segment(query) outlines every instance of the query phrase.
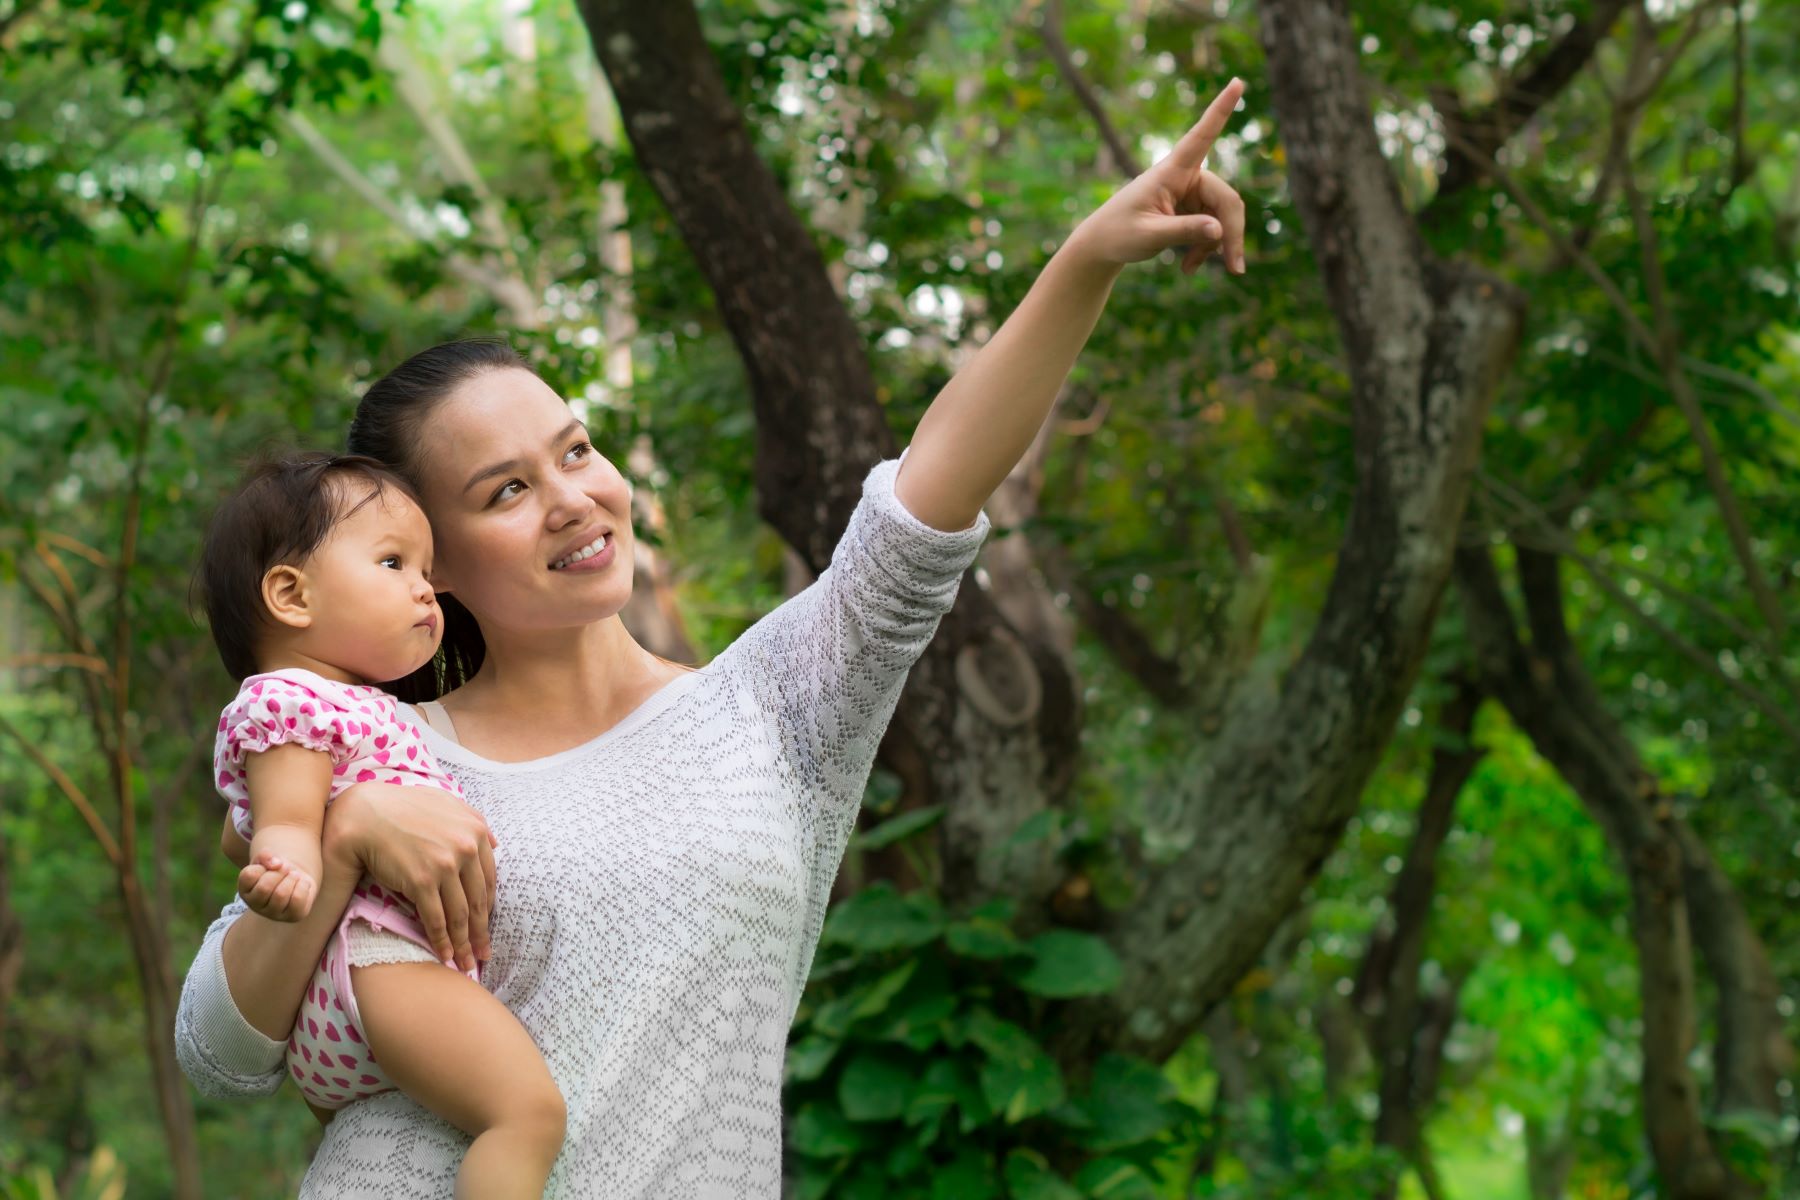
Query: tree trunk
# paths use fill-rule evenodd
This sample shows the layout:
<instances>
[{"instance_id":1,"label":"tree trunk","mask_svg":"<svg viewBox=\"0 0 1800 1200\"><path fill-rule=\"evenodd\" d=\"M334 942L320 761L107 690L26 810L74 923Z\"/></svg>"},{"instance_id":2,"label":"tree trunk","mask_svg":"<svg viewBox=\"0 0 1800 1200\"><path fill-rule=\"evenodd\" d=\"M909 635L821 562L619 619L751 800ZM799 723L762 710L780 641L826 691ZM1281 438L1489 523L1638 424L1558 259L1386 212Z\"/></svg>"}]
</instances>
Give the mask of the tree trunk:
<instances>
[{"instance_id":1,"label":"tree trunk","mask_svg":"<svg viewBox=\"0 0 1800 1200\"><path fill-rule=\"evenodd\" d=\"M1778 1120L1783 1112L1778 1090L1781 1080L1795 1069L1795 1055L1778 1006L1780 990L1765 949L1729 880L1690 825L1677 817L1673 828L1682 856L1684 891L1694 940L1717 991L1717 1038L1713 1050L1715 1089L1711 1108L1715 1114L1752 1111Z\"/></svg>"},{"instance_id":2,"label":"tree trunk","mask_svg":"<svg viewBox=\"0 0 1800 1200\"><path fill-rule=\"evenodd\" d=\"M1565 1200L1568 1176L1575 1162L1577 1107L1572 1108L1559 1127L1553 1128L1540 1118L1528 1116L1525 1121L1525 1135L1529 1200Z\"/></svg>"},{"instance_id":3,"label":"tree trunk","mask_svg":"<svg viewBox=\"0 0 1800 1200\"><path fill-rule=\"evenodd\" d=\"M7 1062L8 1032L8 1014L12 1011L11 1000L23 967L24 953L24 930L11 901L11 880L8 848L4 828L0 828L0 1066Z\"/></svg>"},{"instance_id":4,"label":"tree trunk","mask_svg":"<svg viewBox=\"0 0 1800 1200\"><path fill-rule=\"evenodd\" d=\"M1447 743L1433 753L1430 773L1417 816L1415 832L1387 902L1388 922L1371 937L1352 996L1366 1019L1370 1042L1379 1068L1379 1110L1374 1133L1376 1144L1393 1146L1405 1159L1417 1162L1422 1181L1432 1176L1422 1142L1423 1121L1436 1096L1442 1047L1454 1023L1460 979L1421 996L1421 973L1436 881L1437 856L1452 826L1456 800L1484 753L1470 743L1482 693L1462 680L1438 719ZM1400 1184L1396 1175L1373 1194L1381 1200L1392 1200Z\"/></svg>"},{"instance_id":5,"label":"tree trunk","mask_svg":"<svg viewBox=\"0 0 1800 1200\"><path fill-rule=\"evenodd\" d=\"M1699 1086L1689 1062L1697 1027L1692 931L1683 849L1693 838L1619 726L1602 704L1566 633L1556 558L1540 552L1518 549L1519 572L1532 639L1528 648L1521 638L1485 542L1458 551L1457 574L1480 678L1581 800L1614 847L1627 876L1632 898L1632 934L1638 950L1643 1069L1640 1089L1650 1151L1672 1200L1735 1200L1759 1195L1753 1184L1731 1170L1714 1145L1701 1112ZM1721 1031L1759 994L1759 983L1729 974L1745 966L1744 940L1756 944L1747 922L1734 927L1713 968L1721 972ZM1710 893L1709 920L1728 921L1742 910ZM1766 1020L1752 1025L1763 1032L1755 1052L1769 1055ZM1731 1084L1734 1095L1756 1084ZM1733 1062L1740 1060L1741 1046L1733 1043ZM1722 883L1714 867L1710 886ZM1773 990L1762 997L1773 1007Z\"/></svg>"},{"instance_id":6,"label":"tree trunk","mask_svg":"<svg viewBox=\"0 0 1800 1200\"><path fill-rule=\"evenodd\" d=\"M158 921L135 869L129 864L116 875L126 913L128 932L144 1000L146 1050L174 1177L174 1195L181 1200L200 1200L202 1187L196 1122L185 1079L174 1054L175 1019L178 991L171 969L166 930Z\"/></svg>"},{"instance_id":7,"label":"tree trunk","mask_svg":"<svg viewBox=\"0 0 1800 1200\"><path fill-rule=\"evenodd\" d=\"M1322 273L1350 364L1357 489L1323 613L1300 660L1271 696L1242 691L1227 710L1220 731L1183 774L1181 815L1173 835L1188 845L1114 924L1113 935L1127 968L1124 985L1112 996L1087 1006L1082 1018L1093 1031L1125 1030L1124 1044L1157 1058L1179 1045L1193 1016L1208 1009L1241 973L1337 843L1416 676L1450 569L1453 546L1494 386L1516 350L1522 299L1480 271L1432 259L1405 210L1373 131L1348 15L1340 5L1316 0L1264 0L1261 31L1296 202Z\"/></svg>"}]
</instances>

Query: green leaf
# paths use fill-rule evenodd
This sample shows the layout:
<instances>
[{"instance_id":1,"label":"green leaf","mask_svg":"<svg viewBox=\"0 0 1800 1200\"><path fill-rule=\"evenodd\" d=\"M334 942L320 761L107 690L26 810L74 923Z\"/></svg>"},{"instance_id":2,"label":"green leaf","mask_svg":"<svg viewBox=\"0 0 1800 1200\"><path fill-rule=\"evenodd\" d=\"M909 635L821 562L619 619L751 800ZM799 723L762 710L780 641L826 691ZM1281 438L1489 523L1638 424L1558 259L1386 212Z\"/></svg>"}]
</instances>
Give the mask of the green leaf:
<instances>
[{"instance_id":1,"label":"green leaf","mask_svg":"<svg viewBox=\"0 0 1800 1200\"><path fill-rule=\"evenodd\" d=\"M917 1126L941 1116L956 1104L960 1089L969 1083L965 1069L955 1061L941 1059L931 1064L910 1097L904 1116L904 1122L910 1126Z\"/></svg>"},{"instance_id":2,"label":"green leaf","mask_svg":"<svg viewBox=\"0 0 1800 1200\"><path fill-rule=\"evenodd\" d=\"M833 1191L833 1196L839 1200L890 1200L892 1193L891 1182L886 1173L875 1163L866 1161L858 1164L852 1175Z\"/></svg>"},{"instance_id":3,"label":"green leaf","mask_svg":"<svg viewBox=\"0 0 1800 1200\"><path fill-rule=\"evenodd\" d=\"M1028 1149L1016 1148L1008 1153L1003 1172L1009 1195L1014 1200L1083 1200L1082 1194L1054 1172L1041 1154Z\"/></svg>"},{"instance_id":4,"label":"green leaf","mask_svg":"<svg viewBox=\"0 0 1800 1200\"><path fill-rule=\"evenodd\" d=\"M850 840L851 849L868 850L881 848L903 840L938 823L945 814L944 805L932 805L908 811L883 822L869 831L859 834Z\"/></svg>"},{"instance_id":5,"label":"green leaf","mask_svg":"<svg viewBox=\"0 0 1800 1200\"><path fill-rule=\"evenodd\" d=\"M884 1039L902 1043L912 1050L922 1052L943 1041L943 1023L954 1014L958 1005L958 998L946 992L920 995L907 1005L879 1035Z\"/></svg>"},{"instance_id":6,"label":"green leaf","mask_svg":"<svg viewBox=\"0 0 1800 1200\"><path fill-rule=\"evenodd\" d=\"M982 1010L970 1022L970 1037L989 1057L979 1071L982 1094L990 1108L1001 1114L1008 1123L1015 1123L1062 1103L1067 1095L1059 1066L1025 1030Z\"/></svg>"},{"instance_id":7,"label":"green leaf","mask_svg":"<svg viewBox=\"0 0 1800 1200\"><path fill-rule=\"evenodd\" d=\"M952 952L963 957L984 960L992 960L1026 954L1028 950L1006 925L973 916L970 920L952 923L946 930L946 943Z\"/></svg>"},{"instance_id":8,"label":"green leaf","mask_svg":"<svg viewBox=\"0 0 1800 1200\"><path fill-rule=\"evenodd\" d=\"M862 1122L893 1120L901 1117L915 1089L915 1071L894 1056L864 1050L851 1058L839 1076L837 1094L841 1110L851 1121Z\"/></svg>"},{"instance_id":9,"label":"green leaf","mask_svg":"<svg viewBox=\"0 0 1800 1200\"><path fill-rule=\"evenodd\" d=\"M1094 1160L1084 1165L1076 1174L1074 1182L1085 1194L1097 1200L1156 1200L1160 1194L1154 1181L1136 1164L1122 1159L1109 1157Z\"/></svg>"},{"instance_id":10,"label":"green leaf","mask_svg":"<svg viewBox=\"0 0 1800 1200\"><path fill-rule=\"evenodd\" d=\"M794 1200L823 1200L827 1196L846 1165L842 1160L829 1166L821 1163L801 1163L795 1173L794 1185Z\"/></svg>"},{"instance_id":11,"label":"green leaf","mask_svg":"<svg viewBox=\"0 0 1800 1200\"><path fill-rule=\"evenodd\" d=\"M894 1181L903 1180L926 1169L927 1161L924 1152L914 1141L901 1141L887 1157L886 1172L889 1179Z\"/></svg>"},{"instance_id":12,"label":"green leaf","mask_svg":"<svg viewBox=\"0 0 1800 1200\"><path fill-rule=\"evenodd\" d=\"M1119 1054L1106 1054L1096 1062L1088 1091L1071 1104L1086 1117L1088 1124L1082 1133L1082 1142L1093 1150L1112 1150L1145 1142L1163 1133L1177 1119L1173 1085L1154 1065Z\"/></svg>"},{"instance_id":13,"label":"green leaf","mask_svg":"<svg viewBox=\"0 0 1800 1200\"><path fill-rule=\"evenodd\" d=\"M856 1020L855 1010L865 997L862 993L853 992L846 995L835 998L819 1006L810 1019L810 1027L818 1033L831 1038L840 1040L845 1037Z\"/></svg>"},{"instance_id":14,"label":"green leaf","mask_svg":"<svg viewBox=\"0 0 1800 1200\"><path fill-rule=\"evenodd\" d=\"M858 1020L878 1015L886 1010L897 994L901 992L918 968L919 960L914 959L883 976L861 993L851 1012L852 1018Z\"/></svg>"},{"instance_id":15,"label":"green leaf","mask_svg":"<svg viewBox=\"0 0 1800 1200\"><path fill-rule=\"evenodd\" d=\"M1103 994L1117 986L1122 976L1122 965L1107 944L1094 935L1069 930L1052 930L1037 936L1027 944L1035 960L1017 979L1020 988L1038 995L1061 998Z\"/></svg>"},{"instance_id":16,"label":"green leaf","mask_svg":"<svg viewBox=\"0 0 1800 1200\"><path fill-rule=\"evenodd\" d=\"M789 1135L789 1143L797 1153L817 1158L833 1158L852 1154L862 1148L863 1141L855 1127L837 1110L822 1103L815 1102L803 1106L795 1116Z\"/></svg>"},{"instance_id":17,"label":"green leaf","mask_svg":"<svg viewBox=\"0 0 1800 1200\"><path fill-rule=\"evenodd\" d=\"M791 1081L805 1082L815 1079L822 1075L842 1043L837 1039L814 1034L799 1040L789 1048L787 1056L787 1078Z\"/></svg>"},{"instance_id":18,"label":"green leaf","mask_svg":"<svg viewBox=\"0 0 1800 1200\"><path fill-rule=\"evenodd\" d=\"M902 896L884 881L867 888L833 910L824 927L822 941L828 944L840 944L864 951L879 951L923 945L940 935L943 924L941 910L934 899L927 896Z\"/></svg>"},{"instance_id":19,"label":"green leaf","mask_svg":"<svg viewBox=\"0 0 1800 1200\"><path fill-rule=\"evenodd\" d=\"M1001 1194L999 1182L991 1164L982 1154L971 1147L964 1147L953 1161L940 1169L934 1176L930 1195L933 1200L996 1200Z\"/></svg>"}]
</instances>

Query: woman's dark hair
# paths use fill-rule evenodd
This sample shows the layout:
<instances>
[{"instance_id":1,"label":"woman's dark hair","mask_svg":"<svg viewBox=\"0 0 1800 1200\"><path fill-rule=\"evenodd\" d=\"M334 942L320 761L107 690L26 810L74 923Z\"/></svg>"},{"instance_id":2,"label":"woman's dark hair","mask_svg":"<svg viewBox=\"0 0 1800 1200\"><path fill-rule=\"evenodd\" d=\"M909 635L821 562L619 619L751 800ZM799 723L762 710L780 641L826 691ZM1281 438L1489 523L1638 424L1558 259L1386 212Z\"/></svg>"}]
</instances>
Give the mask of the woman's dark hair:
<instances>
[{"instance_id":1,"label":"woman's dark hair","mask_svg":"<svg viewBox=\"0 0 1800 1200\"><path fill-rule=\"evenodd\" d=\"M278 452L254 462L240 487L218 507L206 531L196 575L215 644L226 669L238 681L258 672L257 645L271 626L261 590L268 569L281 564L299 565L318 549L336 525L390 488L418 502L413 487L375 458L357 455L335 455L320 451ZM367 493L357 497L354 480L368 484Z\"/></svg>"},{"instance_id":2,"label":"woman's dark hair","mask_svg":"<svg viewBox=\"0 0 1800 1200\"><path fill-rule=\"evenodd\" d=\"M501 339L478 338L444 343L414 355L370 386L360 401L347 435L347 449L353 454L378 460L417 488L421 488L421 431L432 410L465 382L492 371L510 369L532 372L530 364ZM437 656L412 674L384 685L399 700L415 702L434 699L460 686L476 673L485 658L485 642L474 616L451 593L438 596L444 620L444 634Z\"/></svg>"}]
</instances>

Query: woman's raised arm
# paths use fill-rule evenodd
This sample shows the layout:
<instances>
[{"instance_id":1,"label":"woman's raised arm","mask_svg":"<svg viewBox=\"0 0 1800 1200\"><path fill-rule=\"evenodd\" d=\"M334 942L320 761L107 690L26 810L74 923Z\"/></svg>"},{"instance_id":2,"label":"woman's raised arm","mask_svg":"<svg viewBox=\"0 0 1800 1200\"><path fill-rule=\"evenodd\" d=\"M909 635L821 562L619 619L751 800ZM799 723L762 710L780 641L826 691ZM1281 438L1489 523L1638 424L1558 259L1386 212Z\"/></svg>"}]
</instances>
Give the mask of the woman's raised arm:
<instances>
[{"instance_id":1,"label":"woman's raised arm","mask_svg":"<svg viewBox=\"0 0 1800 1200\"><path fill-rule=\"evenodd\" d=\"M1082 222L1051 259L1015 312L940 392L917 427L894 491L908 510L926 524L941 530L965 530L1032 443L1078 354L1092 332L1117 277L1126 264L1150 258L1166 249L1186 247L1182 268L1190 272L1215 251L1234 274L1244 273L1244 204L1233 189L1202 164L1243 93L1243 82L1233 79L1169 154L1128 184Z\"/></svg>"}]
</instances>

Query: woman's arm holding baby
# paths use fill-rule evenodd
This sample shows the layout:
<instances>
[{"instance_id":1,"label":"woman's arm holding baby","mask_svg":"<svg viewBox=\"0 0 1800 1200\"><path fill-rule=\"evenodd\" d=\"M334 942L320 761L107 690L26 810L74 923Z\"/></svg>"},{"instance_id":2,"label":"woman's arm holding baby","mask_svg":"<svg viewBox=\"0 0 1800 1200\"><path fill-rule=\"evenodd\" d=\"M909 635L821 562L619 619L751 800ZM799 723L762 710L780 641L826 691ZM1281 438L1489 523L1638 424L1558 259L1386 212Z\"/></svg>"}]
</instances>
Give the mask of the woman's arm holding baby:
<instances>
[{"instance_id":1,"label":"woman's arm holding baby","mask_svg":"<svg viewBox=\"0 0 1800 1200\"><path fill-rule=\"evenodd\" d=\"M433 939L444 958L456 950L472 959L489 955L487 921L494 893L492 837L483 818L454 795L431 788L365 783L348 789L327 809L322 840L323 878L312 912L302 922L280 923L261 919L234 903L211 928L184 981L175 1033L177 1058L201 1093L221 1097L264 1095L278 1088L283 1077L282 1054L308 980L358 881L367 872L393 891L417 897L429 892L437 904ZM462 926L449 927L442 896L453 893L450 904L465 916Z\"/></svg>"},{"instance_id":2,"label":"woman's arm holding baby","mask_svg":"<svg viewBox=\"0 0 1800 1200\"><path fill-rule=\"evenodd\" d=\"M919 423L894 486L894 494L918 519L940 530L965 530L1033 442L1078 354L1092 332L1117 277L1126 264L1151 258L1165 249L1186 246L1182 269L1189 273L1216 251L1234 274L1244 273L1244 204L1233 189L1201 164L1242 95L1244 84L1234 78L1172 152L1127 185L1081 223L1052 258L1017 309L972 360L944 387Z\"/></svg>"},{"instance_id":3,"label":"woman's arm holding baby","mask_svg":"<svg viewBox=\"0 0 1800 1200\"><path fill-rule=\"evenodd\" d=\"M362 873L360 864L340 847L334 849L328 828L321 879L309 913L297 921L261 920L252 912L235 922L225 935L219 951L231 998L244 1020L269 1039L286 1039L291 1030L307 985ZM282 877L269 871L259 885L269 892ZM245 871L259 870L254 861ZM255 902L248 894L245 903Z\"/></svg>"},{"instance_id":4,"label":"woman's arm holding baby","mask_svg":"<svg viewBox=\"0 0 1800 1200\"><path fill-rule=\"evenodd\" d=\"M221 852L230 862L241 870L250 864L249 844L238 832L229 811L223 821L221 837Z\"/></svg>"},{"instance_id":5,"label":"woman's arm holding baby","mask_svg":"<svg viewBox=\"0 0 1800 1200\"><path fill-rule=\"evenodd\" d=\"M308 980L359 879L364 874L413 901L440 957L454 958L468 970L489 955L487 924L496 884L492 855L493 839L484 819L456 797L433 788L367 783L347 789L327 810L322 837L323 879L311 912L299 922L237 921L227 933L221 951L232 998L245 1020L268 1037L287 1037ZM253 861L246 870L252 891L278 878Z\"/></svg>"}]
</instances>

